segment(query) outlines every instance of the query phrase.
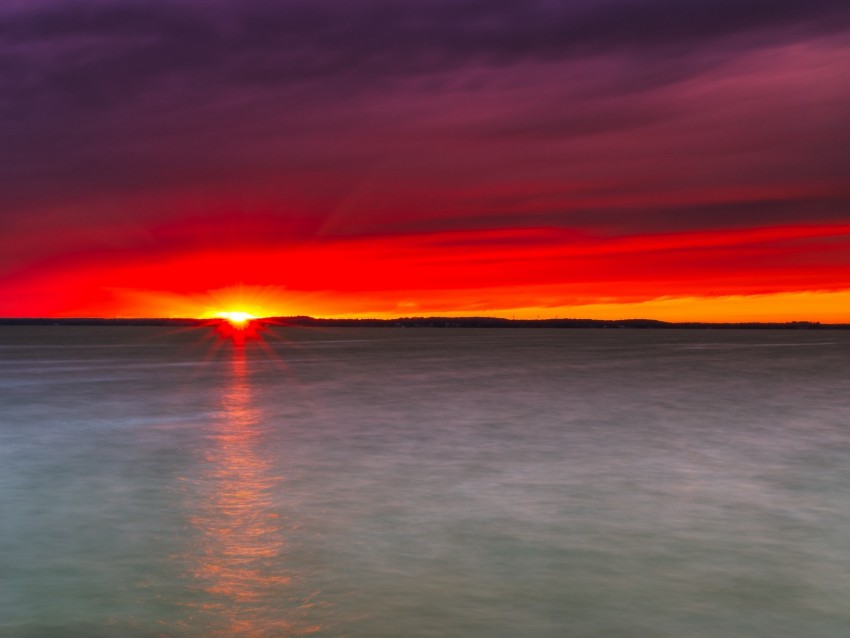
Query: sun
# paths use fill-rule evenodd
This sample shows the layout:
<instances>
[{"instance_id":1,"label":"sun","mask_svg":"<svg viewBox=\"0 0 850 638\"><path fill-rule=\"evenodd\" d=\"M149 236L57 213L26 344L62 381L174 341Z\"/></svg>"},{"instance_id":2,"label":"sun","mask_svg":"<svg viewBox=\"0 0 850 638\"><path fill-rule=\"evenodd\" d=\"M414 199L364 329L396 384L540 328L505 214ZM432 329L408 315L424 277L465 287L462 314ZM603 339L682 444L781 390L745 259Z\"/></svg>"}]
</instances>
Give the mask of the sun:
<instances>
[{"instance_id":1,"label":"sun","mask_svg":"<svg viewBox=\"0 0 850 638\"><path fill-rule=\"evenodd\" d=\"M261 318L254 314L243 310L230 310L211 313L212 324L220 336L232 340L235 345L244 346L248 340L255 340L260 338L259 334L265 327Z\"/></svg>"},{"instance_id":2,"label":"sun","mask_svg":"<svg viewBox=\"0 0 850 638\"><path fill-rule=\"evenodd\" d=\"M230 323L235 328L243 328L250 322L258 318L254 315L250 313L242 311L224 311L216 313L215 317L223 319Z\"/></svg>"}]
</instances>

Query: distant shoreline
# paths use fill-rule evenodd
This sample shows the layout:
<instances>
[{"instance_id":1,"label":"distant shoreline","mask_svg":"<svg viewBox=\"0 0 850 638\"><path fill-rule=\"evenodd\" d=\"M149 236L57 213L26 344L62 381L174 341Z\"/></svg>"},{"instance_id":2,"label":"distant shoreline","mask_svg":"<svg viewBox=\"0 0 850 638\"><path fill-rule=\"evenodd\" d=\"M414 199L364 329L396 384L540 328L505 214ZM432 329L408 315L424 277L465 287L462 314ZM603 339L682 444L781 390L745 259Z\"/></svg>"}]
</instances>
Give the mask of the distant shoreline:
<instances>
[{"instance_id":1,"label":"distant shoreline","mask_svg":"<svg viewBox=\"0 0 850 638\"><path fill-rule=\"evenodd\" d=\"M491 317L406 317L391 319L328 319L303 316L289 317L270 317L255 320L266 326L295 327L394 327L417 328L551 328L566 329L589 328L618 329L758 329L769 330L784 329L807 330L850 330L849 323L834 324L806 321L780 322L671 322L647 319L606 320L588 319L510 319ZM216 325L220 320L184 318L80 318L0 318L0 326L171 326L198 327Z\"/></svg>"}]
</instances>

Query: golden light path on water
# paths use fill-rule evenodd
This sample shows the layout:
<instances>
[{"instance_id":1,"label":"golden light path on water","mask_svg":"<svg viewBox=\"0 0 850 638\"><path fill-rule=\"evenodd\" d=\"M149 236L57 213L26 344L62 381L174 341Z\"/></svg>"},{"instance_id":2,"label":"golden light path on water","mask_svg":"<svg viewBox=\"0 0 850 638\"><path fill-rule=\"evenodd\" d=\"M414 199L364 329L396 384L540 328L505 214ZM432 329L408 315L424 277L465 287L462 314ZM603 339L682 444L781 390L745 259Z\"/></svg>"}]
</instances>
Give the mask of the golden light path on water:
<instances>
[{"instance_id":1,"label":"golden light path on water","mask_svg":"<svg viewBox=\"0 0 850 638\"><path fill-rule=\"evenodd\" d=\"M197 538L190 555L192 576L199 595L191 605L194 609L190 626L204 626L205 635L252 638L303 635L318 631L318 627L307 622L308 602L293 595L292 588L299 579L287 567L287 531L277 507L283 488L284 477L280 475L273 461L263 450L264 424L262 411L253 403L250 368L244 344L234 343L229 368L229 381L222 394L220 415L209 433L203 468L198 482L196 512L191 522Z\"/></svg>"}]
</instances>

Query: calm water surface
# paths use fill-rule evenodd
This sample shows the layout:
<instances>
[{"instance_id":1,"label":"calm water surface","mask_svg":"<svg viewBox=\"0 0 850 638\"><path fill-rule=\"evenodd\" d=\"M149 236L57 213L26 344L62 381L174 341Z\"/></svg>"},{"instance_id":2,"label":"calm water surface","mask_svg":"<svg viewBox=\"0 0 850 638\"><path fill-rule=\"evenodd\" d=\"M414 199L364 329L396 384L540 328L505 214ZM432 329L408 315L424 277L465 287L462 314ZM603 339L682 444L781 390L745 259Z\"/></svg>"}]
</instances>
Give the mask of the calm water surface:
<instances>
[{"instance_id":1,"label":"calm water surface","mask_svg":"<svg viewBox=\"0 0 850 638\"><path fill-rule=\"evenodd\" d=\"M0 635L12 638L274 636L520 638L847 638L850 623L850 331L687 331L403 329L269 330L264 343L235 348L202 329L99 327L1 327L0 332Z\"/></svg>"}]
</instances>

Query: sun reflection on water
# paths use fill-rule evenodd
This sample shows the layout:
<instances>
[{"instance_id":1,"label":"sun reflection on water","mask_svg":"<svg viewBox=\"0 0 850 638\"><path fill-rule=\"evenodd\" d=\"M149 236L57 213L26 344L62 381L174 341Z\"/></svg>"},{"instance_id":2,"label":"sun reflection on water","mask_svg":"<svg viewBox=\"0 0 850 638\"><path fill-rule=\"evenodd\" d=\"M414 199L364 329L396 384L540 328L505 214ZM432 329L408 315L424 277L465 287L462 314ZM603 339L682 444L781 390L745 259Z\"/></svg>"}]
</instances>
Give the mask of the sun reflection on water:
<instances>
[{"instance_id":1,"label":"sun reflection on water","mask_svg":"<svg viewBox=\"0 0 850 638\"><path fill-rule=\"evenodd\" d=\"M206 635L252 637L304 635L319 630L306 622L307 604L292 593L295 576L286 565L287 531L274 503L282 492L283 477L278 474L271 460L263 451L264 425L262 411L253 403L250 373L245 347L233 347L230 368L230 381L222 396L220 417L210 432L202 478L198 484L197 515L191 519L198 541L193 549L192 573L200 595L194 606L204 625L210 627Z\"/></svg>"}]
</instances>

